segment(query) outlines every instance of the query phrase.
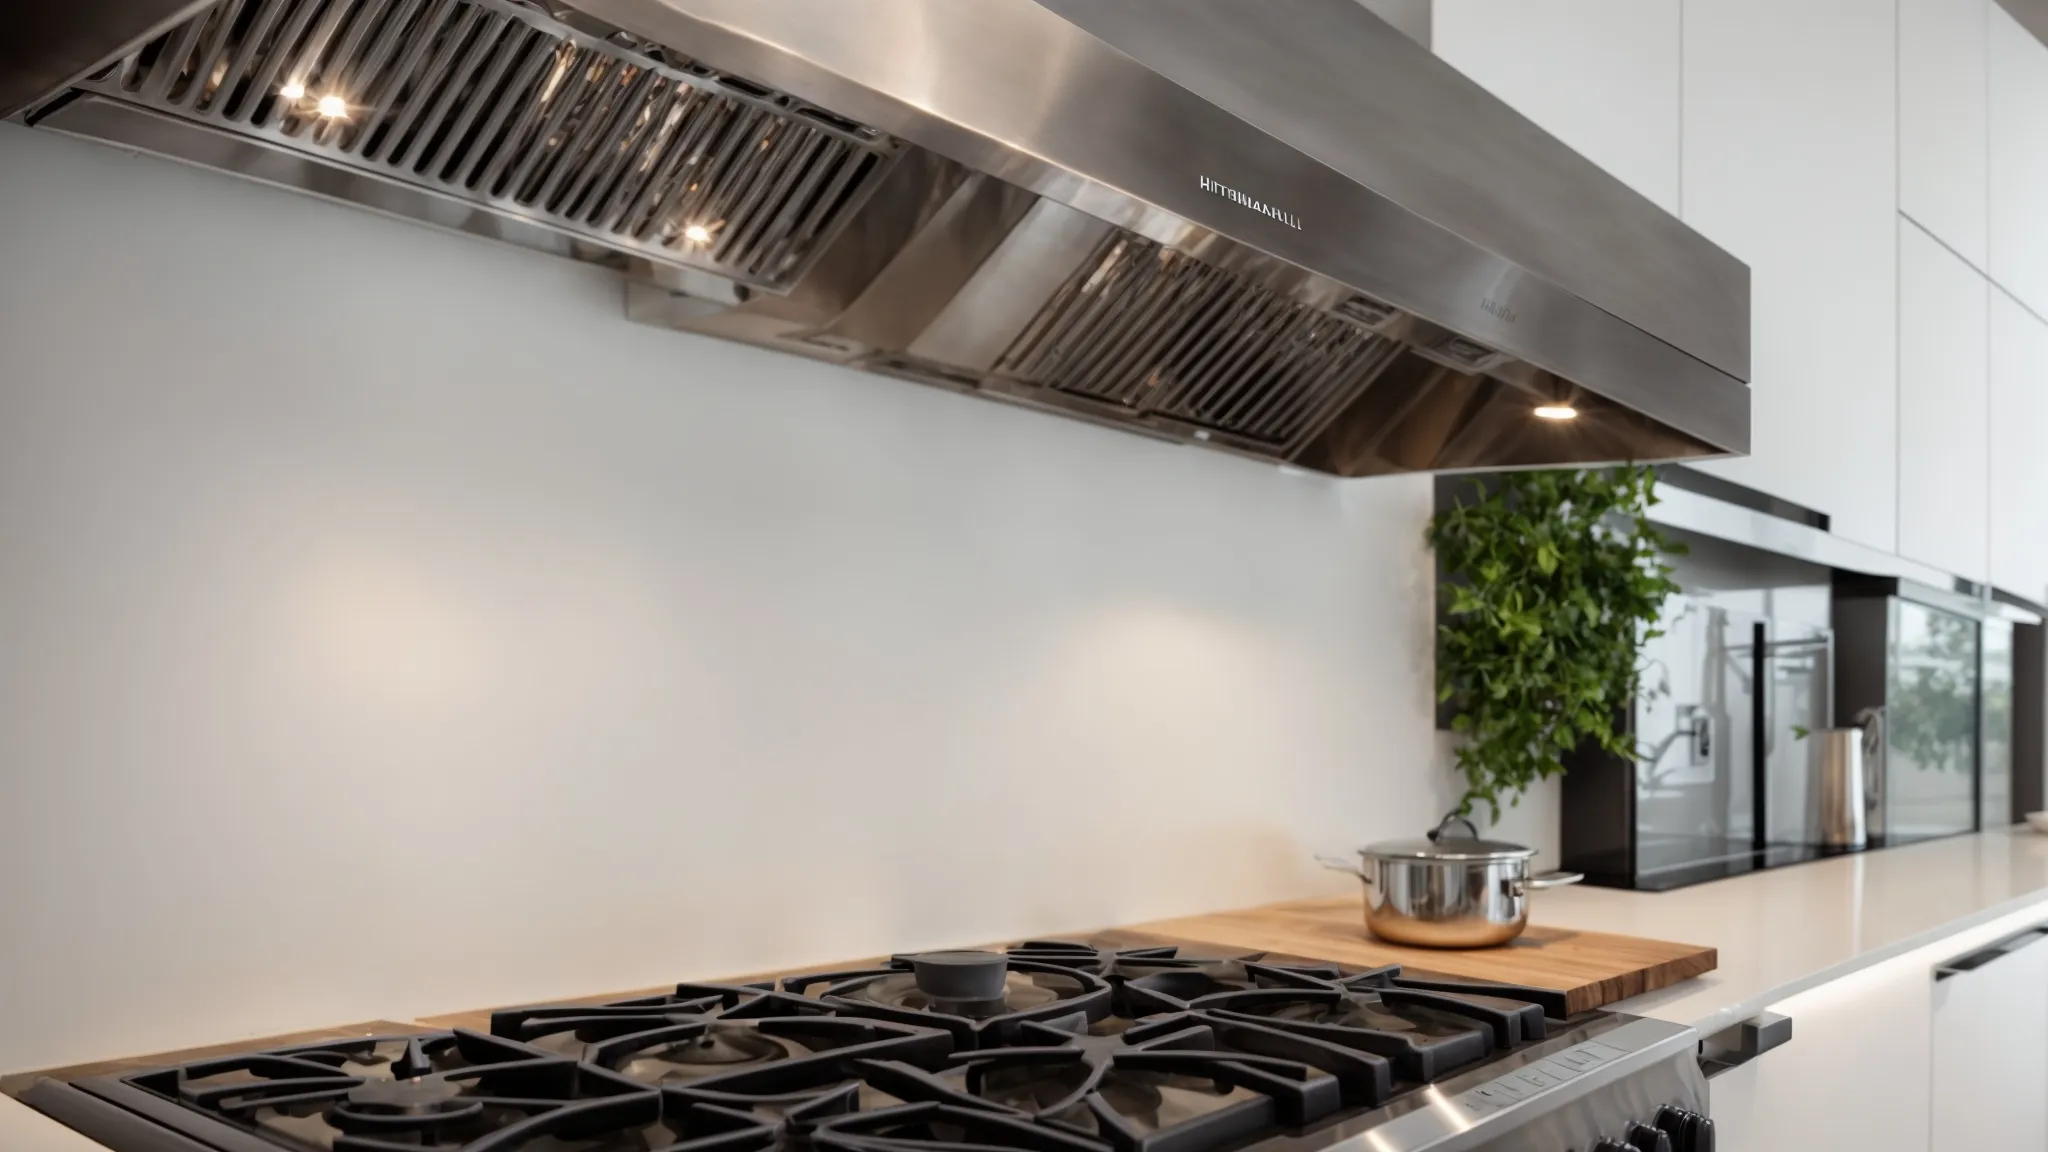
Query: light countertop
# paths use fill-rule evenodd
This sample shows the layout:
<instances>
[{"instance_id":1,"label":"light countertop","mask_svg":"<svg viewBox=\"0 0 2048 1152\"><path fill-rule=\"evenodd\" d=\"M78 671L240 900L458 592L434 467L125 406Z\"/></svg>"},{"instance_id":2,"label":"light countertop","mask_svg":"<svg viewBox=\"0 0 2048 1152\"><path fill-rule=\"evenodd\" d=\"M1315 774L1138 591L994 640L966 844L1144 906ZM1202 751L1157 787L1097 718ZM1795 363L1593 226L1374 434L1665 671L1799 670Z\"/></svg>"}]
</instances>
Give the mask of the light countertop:
<instances>
[{"instance_id":1,"label":"light countertop","mask_svg":"<svg viewBox=\"0 0 2048 1152\"><path fill-rule=\"evenodd\" d=\"M2021 826L1790 866L1657 894L1578 886L1544 891L1532 904L1531 920L1544 926L1700 942L1719 948L1719 968L1714 972L1616 1004L1615 1009L1690 1024L1707 1034L1749 1017L1784 998L2035 904L2048 906L2048 839Z\"/></svg>"}]
</instances>

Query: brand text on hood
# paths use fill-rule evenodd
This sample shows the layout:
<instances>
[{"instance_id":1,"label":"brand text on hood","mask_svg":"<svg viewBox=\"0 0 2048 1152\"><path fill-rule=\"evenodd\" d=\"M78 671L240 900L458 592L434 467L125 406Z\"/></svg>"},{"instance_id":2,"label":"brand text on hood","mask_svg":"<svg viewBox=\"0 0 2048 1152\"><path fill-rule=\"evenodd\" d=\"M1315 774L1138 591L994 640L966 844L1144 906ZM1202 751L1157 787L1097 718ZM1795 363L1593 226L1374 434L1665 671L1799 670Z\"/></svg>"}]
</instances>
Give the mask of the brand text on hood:
<instances>
[{"instance_id":1,"label":"brand text on hood","mask_svg":"<svg viewBox=\"0 0 2048 1152\"><path fill-rule=\"evenodd\" d=\"M1199 176L1201 189L1224 197L1285 224L1297 230L1303 229L1299 218L1222 184L1206 176Z\"/></svg>"}]
</instances>

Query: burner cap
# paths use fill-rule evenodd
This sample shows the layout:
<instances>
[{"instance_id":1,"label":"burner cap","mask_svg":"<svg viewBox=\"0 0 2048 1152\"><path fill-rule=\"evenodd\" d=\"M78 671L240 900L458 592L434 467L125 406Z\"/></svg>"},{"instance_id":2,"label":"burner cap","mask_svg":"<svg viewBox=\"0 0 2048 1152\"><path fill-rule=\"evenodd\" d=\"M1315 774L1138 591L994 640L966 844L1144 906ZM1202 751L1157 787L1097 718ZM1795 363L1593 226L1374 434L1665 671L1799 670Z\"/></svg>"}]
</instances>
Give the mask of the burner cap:
<instances>
[{"instance_id":1,"label":"burner cap","mask_svg":"<svg viewBox=\"0 0 2048 1152\"><path fill-rule=\"evenodd\" d=\"M1008 960L1001 954L983 951L951 951L920 954L909 958L918 989L935 999L947 1001L986 1001L1001 998L1005 990Z\"/></svg>"},{"instance_id":2,"label":"burner cap","mask_svg":"<svg viewBox=\"0 0 2048 1152\"><path fill-rule=\"evenodd\" d=\"M462 1094L462 1085L439 1078L415 1078L400 1080L371 1080L351 1089L348 1094L348 1103L359 1109L395 1115L426 1115L449 1111Z\"/></svg>"}]
</instances>

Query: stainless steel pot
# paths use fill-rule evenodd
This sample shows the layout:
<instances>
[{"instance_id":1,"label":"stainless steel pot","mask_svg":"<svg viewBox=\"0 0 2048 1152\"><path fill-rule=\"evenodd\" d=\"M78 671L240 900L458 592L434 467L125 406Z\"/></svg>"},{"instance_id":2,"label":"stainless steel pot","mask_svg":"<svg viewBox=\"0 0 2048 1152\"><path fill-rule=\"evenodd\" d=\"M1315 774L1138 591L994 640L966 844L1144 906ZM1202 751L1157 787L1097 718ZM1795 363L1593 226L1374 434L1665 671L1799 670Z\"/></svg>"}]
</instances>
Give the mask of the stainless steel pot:
<instances>
[{"instance_id":1,"label":"stainless steel pot","mask_svg":"<svg viewBox=\"0 0 2048 1152\"><path fill-rule=\"evenodd\" d=\"M1318 856L1325 866L1357 875L1365 885L1365 924L1374 935L1390 942L1436 948L1473 948L1500 945L1518 936L1527 924L1528 892L1582 881L1582 873L1551 873L1532 877L1527 870L1535 850L1516 844L1480 839L1473 824L1452 814L1424 839L1382 843L1358 849L1358 864L1339 857ZM1463 825L1464 835L1453 835L1454 825Z\"/></svg>"}]
</instances>

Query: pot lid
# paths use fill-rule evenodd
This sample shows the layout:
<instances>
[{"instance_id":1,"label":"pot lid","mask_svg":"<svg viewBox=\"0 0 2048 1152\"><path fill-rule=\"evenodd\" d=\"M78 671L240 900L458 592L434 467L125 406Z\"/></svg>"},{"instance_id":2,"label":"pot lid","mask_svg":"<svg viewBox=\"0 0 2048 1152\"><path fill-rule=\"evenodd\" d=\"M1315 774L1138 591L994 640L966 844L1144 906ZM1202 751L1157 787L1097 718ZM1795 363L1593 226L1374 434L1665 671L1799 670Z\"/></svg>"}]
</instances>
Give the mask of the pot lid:
<instances>
[{"instance_id":1,"label":"pot lid","mask_svg":"<svg viewBox=\"0 0 2048 1152\"><path fill-rule=\"evenodd\" d=\"M1427 859L1474 862L1479 861L1527 859L1537 854L1535 849L1509 842L1479 838L1475 827L1466 818L1450 815L1427 837L1371 844L1358 851L1368 858Z\"/></svg>"},{"instance_id":2,"label":"pot lid","mask_svg":"<svg viewBox=\"0 0 2048 1152\"><path fill-rule=\"evenodd\" d=\"M1474 861L1526 859L1537 854L1535 849L1509 842L1463 837L1446 837L1442 842L1435 842L1422 838L1377 843L1359 850L1363 856L1378 858L1433 859L1457 861Z\"/></svg>"}]
</instances>

